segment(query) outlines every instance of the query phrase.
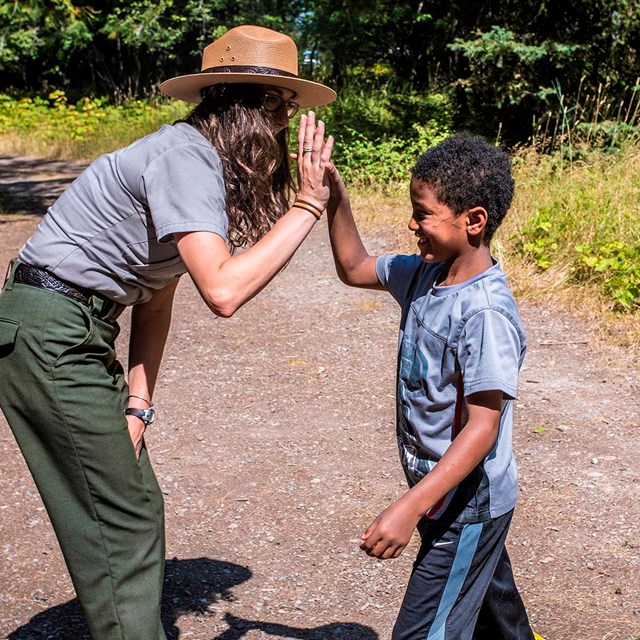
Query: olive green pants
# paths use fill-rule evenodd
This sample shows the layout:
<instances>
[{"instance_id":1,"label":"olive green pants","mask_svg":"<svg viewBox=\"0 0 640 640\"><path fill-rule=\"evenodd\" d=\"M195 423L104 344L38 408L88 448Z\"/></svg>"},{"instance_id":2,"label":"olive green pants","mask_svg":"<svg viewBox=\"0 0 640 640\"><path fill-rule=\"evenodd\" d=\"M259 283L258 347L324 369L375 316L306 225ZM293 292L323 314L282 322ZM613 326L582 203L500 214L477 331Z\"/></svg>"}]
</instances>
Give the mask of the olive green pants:
<instances>
[{"instance_id":1,"label":"olive green pants","mask_svg":"<svg viewBox=\"0 0 640 640\"><path fill-rule=\"evenodd\" d=\"M13 282L14 261L0 296L0 405L22 451L49 514L94 640L165 640L160 620L160 609L164 564L164 521L162 496L145 448L137 461L123 414L128 393L123 371L115 356L114 343L120 328L98 318L100 301L95 301L93 309L55 292Z\"/></svg>"}]
</instances>

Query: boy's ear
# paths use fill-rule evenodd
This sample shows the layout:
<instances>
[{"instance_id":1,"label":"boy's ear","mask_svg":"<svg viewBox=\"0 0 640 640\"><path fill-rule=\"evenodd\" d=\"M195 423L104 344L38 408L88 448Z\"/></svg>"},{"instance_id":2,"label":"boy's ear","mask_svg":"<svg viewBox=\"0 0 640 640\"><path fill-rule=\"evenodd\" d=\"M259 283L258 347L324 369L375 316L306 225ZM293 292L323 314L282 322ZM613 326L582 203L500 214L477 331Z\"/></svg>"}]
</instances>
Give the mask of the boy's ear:
<instances>
[{"instance_id":1,"label":"boy's ear","mask_svg":"<svg viewBox=\"0 0 640 640\"><path fill-rule=\"evenodd\" d=\"M482 234L486 226L488 219L488 212L482 207L475 207L466 211L467 227L467 232L474 237Z\"/></svg>"}]
</instances>

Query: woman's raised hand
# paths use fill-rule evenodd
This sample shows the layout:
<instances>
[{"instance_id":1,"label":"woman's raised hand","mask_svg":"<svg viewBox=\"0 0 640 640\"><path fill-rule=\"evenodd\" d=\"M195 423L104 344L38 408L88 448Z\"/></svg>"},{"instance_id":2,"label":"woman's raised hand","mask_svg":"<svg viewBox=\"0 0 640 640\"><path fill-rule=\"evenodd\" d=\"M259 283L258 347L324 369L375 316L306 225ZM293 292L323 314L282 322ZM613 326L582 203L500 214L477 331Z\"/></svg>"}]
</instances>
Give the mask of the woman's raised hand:
<instances>
[{"instance_id":1,"label":"woman's raised hand","mask_svg":"<svg viewBox=\"0 0 640 640\"><path fill-rule=\"evenodd\" d=\"M330 195L330 187L325 175L325 171L330 162L334 140L332 136L324 139L325 129L324 122L319 120L316 125L315 113L311 111L301 116L298 138L298 176L299 190L298 197L312 204L322 211L326 208Z\"/></svg>"}]
</instances>

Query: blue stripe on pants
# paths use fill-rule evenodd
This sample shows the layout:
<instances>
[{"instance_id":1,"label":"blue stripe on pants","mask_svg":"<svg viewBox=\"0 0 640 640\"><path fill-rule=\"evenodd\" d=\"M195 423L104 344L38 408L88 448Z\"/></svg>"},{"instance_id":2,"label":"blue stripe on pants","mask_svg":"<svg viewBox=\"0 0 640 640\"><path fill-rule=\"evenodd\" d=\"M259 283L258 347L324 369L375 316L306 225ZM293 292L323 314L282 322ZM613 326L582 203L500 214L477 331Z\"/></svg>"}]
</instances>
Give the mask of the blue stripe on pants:
<instances>
[{"instance_id":1,"label":"blue stripe on pants","mask_svg":"<svg viewBox=\"0 0 640 640\"><path fill-rule=\"evenodd\" d=\"M453 564L437 611L436 617L427 637L427 640L444 640L447 620L464 584L474 556L482 530L482 523L468 524L463 528Z\"/></svg>"}]
</instances>

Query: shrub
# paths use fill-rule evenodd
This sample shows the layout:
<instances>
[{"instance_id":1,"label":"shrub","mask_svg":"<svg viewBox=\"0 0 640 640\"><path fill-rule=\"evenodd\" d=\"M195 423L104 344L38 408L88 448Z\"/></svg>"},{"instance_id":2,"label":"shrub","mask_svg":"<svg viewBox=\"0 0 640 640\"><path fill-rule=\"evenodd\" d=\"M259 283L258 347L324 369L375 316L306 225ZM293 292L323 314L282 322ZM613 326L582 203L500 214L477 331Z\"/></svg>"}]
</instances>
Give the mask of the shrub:
<instances>
[{"instance_id":1,"label":"shrub","mask_svg":"<svg viewBox=\"0 0 640 640\"><path fill-rule=\"evenodd\" d=\"M346 181L359 186L375 186L382 189L397 188L399 183L406 185L410 170L418 156L430 146L436 144L450 134L452 125L452 108L448 98L440 94L421 94L403 87L395 87L389 83L358 77L339 92L339 100L318 111L336 140L334 155L335 162Z\"/></svg>"},{"instance_id":2,"label":"shrub","mask_svg":"<svg viewBox=\"0 0 640 640\"><path fill-rule=\"evenodd\" d=\"M16 99L0 93L0 141L4 150L9 152L53 158L92 159L104 153L126 145L137 138L158 128L161 124L175 120L185 112L185 106L179 103L140 101L129 101L117 106L112 105L102 98L83 97L75 103L70 103L64 92L57 90L48 94L46 98L40 97Z\"/></svg>"},{"instance_id":3,"label":"shrub","mask_svg":"<svg viewBox=\"0 0 640 640\"><path fill-rule=\"evenodd\" d=\"M576 246L577 257L573 269L574 278L579 282L588 281L596 281L608 297L613 300L614 306L619 310L640 310L640 245L628 246L619 240L605 243L592 243Z\"/></svg>"}]
</instances>

